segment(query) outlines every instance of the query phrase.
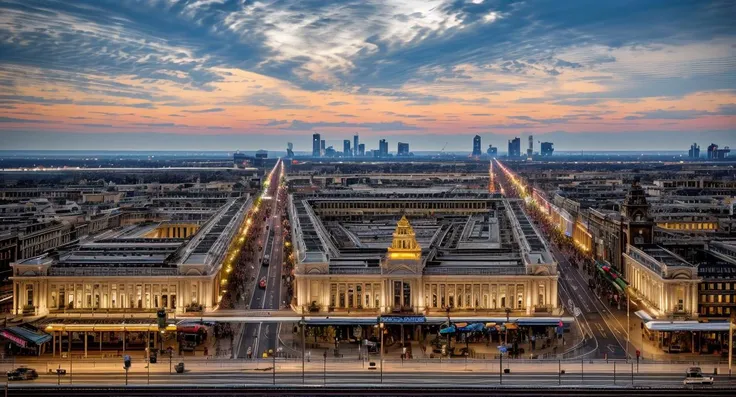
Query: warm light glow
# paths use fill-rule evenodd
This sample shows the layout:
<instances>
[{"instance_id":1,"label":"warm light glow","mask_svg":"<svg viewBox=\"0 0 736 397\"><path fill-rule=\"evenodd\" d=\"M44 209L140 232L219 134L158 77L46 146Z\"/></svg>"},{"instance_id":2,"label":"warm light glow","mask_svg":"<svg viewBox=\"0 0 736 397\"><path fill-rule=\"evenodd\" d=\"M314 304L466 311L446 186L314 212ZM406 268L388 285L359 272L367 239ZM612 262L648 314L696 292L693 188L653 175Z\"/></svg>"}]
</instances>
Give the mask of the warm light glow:
<instances>
[{"instance_id":1,"label":"warm light glow","mask_svg":"<svg viewBox=\"0 0 736 397\"><path fill-rule=\"evenodd\" d=\"M390 254L390 258L399 260L406 259L410 259L412 260L419 259L420 255L420 254L415 253L403 252L391 252Z\"/></svg>"}]
</instances>

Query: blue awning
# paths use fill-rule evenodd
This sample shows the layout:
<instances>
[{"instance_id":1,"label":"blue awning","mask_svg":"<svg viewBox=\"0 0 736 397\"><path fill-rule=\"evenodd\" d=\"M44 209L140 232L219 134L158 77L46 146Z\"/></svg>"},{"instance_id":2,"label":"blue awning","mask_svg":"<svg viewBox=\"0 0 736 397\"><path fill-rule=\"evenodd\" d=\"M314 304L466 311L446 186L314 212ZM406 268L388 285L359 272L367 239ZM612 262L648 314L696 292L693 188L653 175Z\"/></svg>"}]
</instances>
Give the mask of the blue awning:
<instances>
[{"instance_id":1,"label":"blue awning","mask_svg":"<svg viewBox=\"0 0 736 397\"><path fill-rule=\"evenodd\" d=\"M635 312L635 315L641 319L645 322L648 322L653 320L653 319L647 312L643 310L640 310Z\"/></svg>"},{"instance_id":2,"label":"blue awning","mask_svg":"<svg viewBox=\"0 0 736 397\"><path fill-rule=\"evenodd\" d=\"M49 341L52 339L52 336L44 332L40 331L34 331L23 327L17 326L7 327L6 330L25 340L33 343L37 345L40 345Z\"/></svg>"},{"instance_id":3,"label":"blue awning","mask_svg":"<svg viewBox=\"0 0 736 397\"><path fill-rule=\"evenodd\" d=\"M707 332L722 331L729 331L729 322L709 322L687 321L650 321L645 324L646 329L657 331L666 331L670 332L681 331L703 331Z\"/></svg>"}]
</instances>

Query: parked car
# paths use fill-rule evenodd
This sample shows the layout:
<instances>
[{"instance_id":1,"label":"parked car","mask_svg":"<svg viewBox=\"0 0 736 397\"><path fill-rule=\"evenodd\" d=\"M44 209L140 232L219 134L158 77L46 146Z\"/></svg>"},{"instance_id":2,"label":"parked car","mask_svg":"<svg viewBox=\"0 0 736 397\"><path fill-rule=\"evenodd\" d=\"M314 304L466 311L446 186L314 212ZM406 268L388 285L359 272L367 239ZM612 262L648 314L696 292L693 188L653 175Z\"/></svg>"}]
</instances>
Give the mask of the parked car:
<instances>
[{"instance_id":1,"label":"parked car","mask_svg":"<svg viewBox=\"0 0 736 397\"><path fill-rule=\"evenodd\" d=\"M21 380L33 380L38 378L38 374L35 369L22 367L20 367L13 370L7 372L8 381Z\"/></svg>"},{"instance_id":2,"label":"parked car","mask_svg":"<svg viewBox=\"0 0 736 397\"><path fill-rule=\"evenodd\" d=\"M714 380L712 376L704 376L700 367L691 367L687 370L685 379L683 381L683 385L712 385Z\"/></svg>"},{"instance_id":3,"label":"parked car","mask_svg":"<svg viewBox=\"0 0 736 397\"><path fill-rule=\"evenodd\" d=\"M262 277L259 282L259 288L264 289L266 288L266 277Z\"/></svg>"}]
</instances>

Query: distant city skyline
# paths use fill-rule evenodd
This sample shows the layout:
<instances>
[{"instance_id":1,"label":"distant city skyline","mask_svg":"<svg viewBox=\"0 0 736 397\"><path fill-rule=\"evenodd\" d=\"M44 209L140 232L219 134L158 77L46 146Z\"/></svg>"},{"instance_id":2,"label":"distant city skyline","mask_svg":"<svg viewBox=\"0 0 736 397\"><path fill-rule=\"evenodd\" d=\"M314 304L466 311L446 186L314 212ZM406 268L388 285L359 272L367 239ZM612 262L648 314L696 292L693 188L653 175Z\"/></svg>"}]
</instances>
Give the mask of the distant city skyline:
<instances>
[{"instance_id":1,"label":"distant city skyline","mask_svg":"<svg viewBox=\"0 0 736 397\"><path fill-rule=\"evenodd\" d=\"M317 133L339 152L357 133L366 150L378 149L378 140L386 139L392 153L400 142L410 143L411 151L445 150L471 152L473 135L482 137L481 153L491 144L505 152L509 138L522 137L524 153L531 133L538 152L538 141L553 141L555 151L590 150L687 150L692 143L736 146L736 35L731 18L736 12L736 4L726 1L681 2L663 1L619 2L564 1L411 0L315 2L283 1L244 2L235 0L68 1L5 0L0 8L0 149L223 150L284 150L291 141L296 152L311 151L312 133Z\"/></svg>"}]
</instances>

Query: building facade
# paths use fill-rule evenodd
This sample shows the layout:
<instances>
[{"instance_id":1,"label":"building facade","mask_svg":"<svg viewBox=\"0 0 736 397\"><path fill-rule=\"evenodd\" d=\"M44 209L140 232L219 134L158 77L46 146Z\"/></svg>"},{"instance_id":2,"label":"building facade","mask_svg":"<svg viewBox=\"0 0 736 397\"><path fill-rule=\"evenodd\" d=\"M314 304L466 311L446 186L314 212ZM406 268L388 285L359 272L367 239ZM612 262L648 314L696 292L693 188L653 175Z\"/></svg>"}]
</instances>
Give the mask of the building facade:
<instances>
[{"instance_id":1,"label":"building facade","mask_svg":"<svg viewBox=\"0 0 736 397\"><path fill-rule=\"evenodd\" d=\"M370 312L377 313L443 313L447 310L502 314L508 308L518 315L558 314L556 263L518 204L499 199L459 197L450 200L418 196L414 198L364 196L345 200L326 197L291 197L291 212L295 252L297 256L295 297L298 310L354 314ZM390 226L393 231L389 241L387 231Z\"/></svg>"}]
</instances>

